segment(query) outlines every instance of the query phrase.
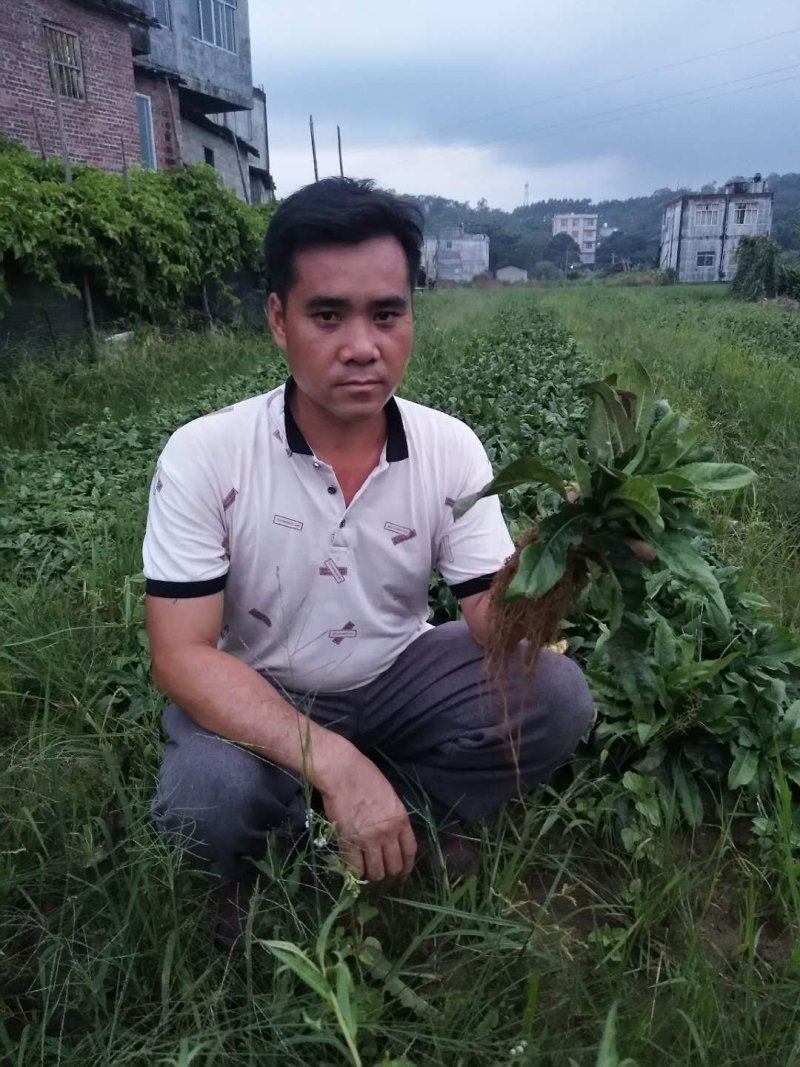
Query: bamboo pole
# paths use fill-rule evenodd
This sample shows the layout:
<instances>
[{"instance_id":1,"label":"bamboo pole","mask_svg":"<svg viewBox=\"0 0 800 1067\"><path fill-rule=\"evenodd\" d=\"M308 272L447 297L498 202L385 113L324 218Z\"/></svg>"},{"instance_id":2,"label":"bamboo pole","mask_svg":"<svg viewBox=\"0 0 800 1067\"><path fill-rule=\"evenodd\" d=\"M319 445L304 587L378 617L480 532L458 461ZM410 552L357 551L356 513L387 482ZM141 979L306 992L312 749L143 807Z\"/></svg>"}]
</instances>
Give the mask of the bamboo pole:
<instances>
[{"instance_id":1,"label":"bamboo pole","mask_svg":"<svg viewBox=\"0 0 800 1067\"><path fill-rule=\"evenodd\" d=\"M338 156L339 160L340 176L344 178L344 173L342 157L342 146L340 126L338 124L337 127Z\"/></svg>"},{"instance_id":2,"label":"bamboo pole","mask_svg":"<svg viewBox=\"0 0 800 1067\"><path fill-rule=\"evenodd\" d=\"M46 156L45 150L36 108L32 106L32 110L34 129L36 138L40 154L42 159L45 160Z\"/></svg>"},{"instance_id":3,"label":"bamboo pole","mask_svg":"<svg viewBox=\"0 0 800 1067\"><path fill-rule=\"evenodd\" d=\"M244 172L239 145L237 113L233 110L233 137L234 145L240 178L243 190L244 199L246 203L250 204L250 195Z\"/></svg>"},{"instance_id":4,"label":"bamboo pole","mask_svg":"<svg viewBox=\"0 0 800 1067\"><path fill-rule=\"evenodd\" d=\"M60 96L57 75L54 62L50 58L49 65L52 85L54 93L56 116L59 133L62 161L64 169L65 181L69 183L72 181L72 171L60 100Z\"/></svg>"},{"instance_id":5,"label":"bamboo pole","mask_svg":"<svg viewBox=\"0 0 800 1067\"><path fill-rule=\"evenodd\" d=\"M120 139L123 174L126 190L129 194L131 190L130 176L127 161L125 142L124 138L121 134Z\"/></svg>"},{"instance_id":6,"label":"bamboo pole","mask_svg":"<svg viewBox=\"0 0 800 1067\"><path fill-rule=\"evenodd\" d=\"M310 115L309 119L309 123L311 143L315 183L319 181L316 149L314 131L313 116Z\"/></svg>"}]
</instances>

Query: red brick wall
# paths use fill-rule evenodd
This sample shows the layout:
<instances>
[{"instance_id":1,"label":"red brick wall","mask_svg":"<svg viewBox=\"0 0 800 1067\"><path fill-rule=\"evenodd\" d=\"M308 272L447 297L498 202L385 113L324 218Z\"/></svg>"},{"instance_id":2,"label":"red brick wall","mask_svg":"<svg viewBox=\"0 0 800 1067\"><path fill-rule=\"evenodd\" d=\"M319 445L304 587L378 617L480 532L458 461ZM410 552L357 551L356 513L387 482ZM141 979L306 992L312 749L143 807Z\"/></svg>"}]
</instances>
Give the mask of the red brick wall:
<instances>
[{"instance_id":1,"label":"red brick wall","mask_svg":"<svg viewBox=\"0 0 800 1067\"><path fill-rule=\"evenodd\" d=\"M178 162L170 106L170 102L166 84L163 77L136 68L135 74L136 92L149 96L151 100L157 166L158 170L174 168ZM178 88L173 85L172 90L173 100L176 111L179 107Z\"/></svg>"},{"instance_id":2,"label":"red brick wall","mask_svg":"<svg viewBox=\"0 0 800 1067\"><path fill-rule=\"evenodd\" d=\"M43 27L44 20L80 36L86 100L77 101L61 98L61 107L70 155L74 161L88 162L107 169L120 170L122 166L121 137L129 160L136 162L139 155L139 140L130 34L124 21L64 0L14 0L10 5L3 4L3 47L0 51L0 131L38 152L33 116L35 107L46 154L58 155L60 146L53 94L50 83L46 42Z\"/></svg>"}]
</instances>

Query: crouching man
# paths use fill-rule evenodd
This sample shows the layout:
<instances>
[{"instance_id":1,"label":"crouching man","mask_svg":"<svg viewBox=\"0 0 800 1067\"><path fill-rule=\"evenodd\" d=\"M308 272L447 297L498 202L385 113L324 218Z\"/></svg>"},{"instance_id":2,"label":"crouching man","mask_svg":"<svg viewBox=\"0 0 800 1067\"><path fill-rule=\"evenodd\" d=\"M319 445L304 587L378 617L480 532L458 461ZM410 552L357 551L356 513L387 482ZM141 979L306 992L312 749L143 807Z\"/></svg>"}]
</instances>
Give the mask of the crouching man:
<instances>
[{"instance_id":1,"label":"crouching man","mask_svg":"<svg viewBox=\"0 0 800 1067\"><path fill-rule=\"evenodd\" d=\"M162 451L152 484L144 552L148 626L155 681L171 701L162 718L167 741L152 811L158 825L216 869L224 887L246 882L272 828L302 832L309 784L319 793L344 859L371 882L410 872L418 845L409 812L423 800L438 819L452 826L482 818L547 778L568 757L593 718L592 700L583 675L569 658L545 651L532 679L515 666L502 698L488 685L481 651L487 639L487 595L493 575L514 550L496 497L485 499L454 523L451 504L487 484L492 470L481 442L468 427L450 415L394 397L413 349L412 292L419 269L422 234L414 208L367 182L331 178L300 190L281 204L267 231L268 319L274 340L286 356L290 374L285 384L178 428ZM464 621L429 627L427 597L430 571L438 571L460 602ZM509 752L509 717L517 751Z\"/></svg>"}]
</instances>

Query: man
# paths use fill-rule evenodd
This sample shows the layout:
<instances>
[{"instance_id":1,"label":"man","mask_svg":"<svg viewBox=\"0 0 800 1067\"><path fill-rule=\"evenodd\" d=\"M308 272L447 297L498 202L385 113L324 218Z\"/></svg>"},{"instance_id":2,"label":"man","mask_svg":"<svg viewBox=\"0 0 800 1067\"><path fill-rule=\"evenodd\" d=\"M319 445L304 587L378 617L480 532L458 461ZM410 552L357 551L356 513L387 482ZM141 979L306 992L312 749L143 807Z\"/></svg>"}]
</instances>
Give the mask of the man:
<instances>
[{"instance_id":1,"label":"man","mask_svg":"<svg viewBox=\"0 0 800 1067\"><path fill-rule=\"evenodd\" d=\"M148 624L155 682L172 701L162 719L167 741L153 810L157 823L175 838L182 834L228 885L246 879L272 828L303 831L309 788L317 790L344 859L371 882L410 872L418 845L411 817L422 804L449 825L480 819L546 778L567 758L592 721L592 701L581 671L568 658L545 651L532 678L516 664L502 696L488 685L481 652L488 636L487 596L492 577L514 549L495 497L483 501L454 523L452 502L483 487L492 475L485 451L470 428L450 416L394 397L413 349L412 292L420 265L421 230L413 207L366 182L331 178L300 190L281 204L269 227L265 247L270 286L268 325L292 372L286 385L185 425L172 436L160 457L152 487L144 551ZM458 598L464 620L433 628L427 624L430 571L438 570Z\"/></svg>"}]
</instances>

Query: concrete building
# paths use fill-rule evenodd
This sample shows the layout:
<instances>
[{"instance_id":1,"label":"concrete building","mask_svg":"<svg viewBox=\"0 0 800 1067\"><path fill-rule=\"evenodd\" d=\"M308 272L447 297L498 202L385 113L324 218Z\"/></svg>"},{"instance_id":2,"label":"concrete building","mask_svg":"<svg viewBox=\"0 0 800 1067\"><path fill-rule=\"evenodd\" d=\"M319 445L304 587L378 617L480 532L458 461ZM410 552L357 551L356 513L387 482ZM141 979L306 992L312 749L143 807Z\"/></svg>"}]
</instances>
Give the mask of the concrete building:
<instances>
[{"instance_id":1,"label":"concrete building","mask_svg":"<svg viewBox=\"0 0 800 1067\"><path fill-rule=\"evenodd\" d=\"M661 270L674 270L680 282L730 281L736 275L736 254L740 240L746 236L770 235L772 225L772 194L768 192L759 174L749 181L728 183L721 192L710 194L690 194L679 196L664 208L659 263Z\"/></svg>"},{"instance_id":2,"label":"concrete building","mask_svg":"<svg viewBox=\"0 0 800 1067\"><path fill-rule=\"evenodd\" d=\"M564 213L554 215L552 222L552 233L554 237L560 233L565 233L575 241L580 251L581 261L584 265L593 265L595 261L598 235L598 214L588 214Z\"/></svg>"},{"instance_id":3,"label":"concrete building","mask_svg":"<svg viewBox=\"0 0 800 1067\"><path fill-rule=\"evenodd\" d=\"M436 278L440 280L465 283L471 282L477 275L487 273L489 269L489 237L484 234L465 234L463 224L456 227L443 228L436 239L435 261L436 265Z\"/></svg>"},{"instance_id":4,"label":"concrete building","mask_svg":"<svg viewBox=\"0 0 800 1067\"><path fill-rule=\"evenodd\" d=\"M219 171L222 181L240 196L258 202L273 193L269 164L264 93L252 87L247 0L15 0L6 16L3 53L0 57L0 132L50 156L61 150L54 90L58 89L58 101L70 159L120 171L124 163L163 170L184 163L207 162Z\"/></svg>"},{"instance_id":5,"label":"concrete building","mask_svg":"<svg viewBox=\"0 0 800 1067\"><path fill-rule=\"evenodd\" d=\"M528 272L520 267L508 264L501 267L496 270L495 275L496 280L507 283L515 283L526 282L528 279Z\"/></svg>"}]
</instances>

